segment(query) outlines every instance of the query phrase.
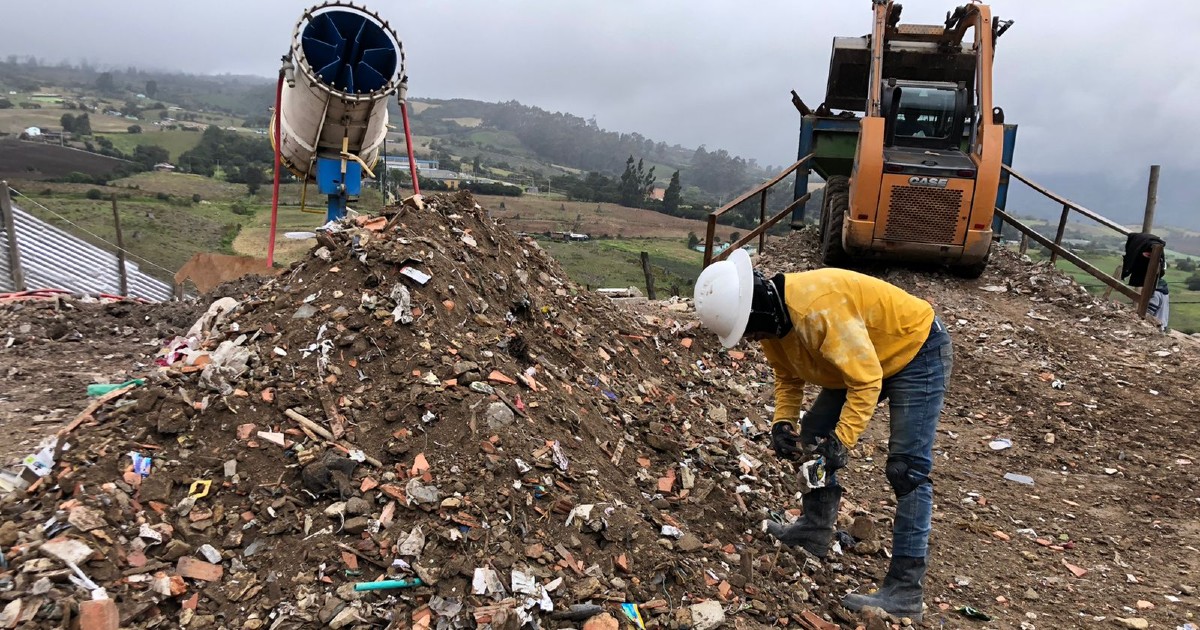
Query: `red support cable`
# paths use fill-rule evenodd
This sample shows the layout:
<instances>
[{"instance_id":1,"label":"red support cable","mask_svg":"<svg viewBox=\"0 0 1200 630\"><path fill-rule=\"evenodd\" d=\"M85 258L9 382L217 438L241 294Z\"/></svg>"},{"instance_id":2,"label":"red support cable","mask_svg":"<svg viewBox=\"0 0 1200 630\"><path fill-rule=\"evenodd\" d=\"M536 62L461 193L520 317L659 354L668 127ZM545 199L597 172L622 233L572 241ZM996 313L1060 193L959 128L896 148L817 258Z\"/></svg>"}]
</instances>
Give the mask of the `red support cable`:
<instances>
[{"instance_id":1,"label":"red support cable","mask_svg":"<svg viewBox=\"0 0 1200 630\"><path fill-rule=\"evenodd\" d=\"M276 92L273 135L274 139L274 170L270 233L267 254L267 264L269 269L273 267L273 261L276 235L280 180L281 154L281 97L284 80L284 72L280 70Z\"/></svg>"},{"instance_id":2,"label":"red support cable","mask_svg":"<svg viewBox=\"0 0 1200 630\"><path fill-rule=\"evenodd\" d=\"M400 107L405 135L407 152L414 193L419 195L420 193L417 170L415 160L406 102L400 101Z\"/></svg>"}]
</instances>

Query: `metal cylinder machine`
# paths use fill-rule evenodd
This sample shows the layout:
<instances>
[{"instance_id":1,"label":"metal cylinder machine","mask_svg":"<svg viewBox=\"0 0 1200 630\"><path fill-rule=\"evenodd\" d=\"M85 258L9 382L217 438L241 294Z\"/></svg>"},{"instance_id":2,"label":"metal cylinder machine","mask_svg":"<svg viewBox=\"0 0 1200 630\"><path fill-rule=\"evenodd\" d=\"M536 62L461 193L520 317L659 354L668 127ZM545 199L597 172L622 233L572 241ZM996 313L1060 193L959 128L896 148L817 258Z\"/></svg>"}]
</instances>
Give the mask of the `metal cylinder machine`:
<instances>
[{"instance_id":1,"label":"metal cylinder machine","mask_svg":"<svg viewBox=\"0 0 1200 630\"><path fill-rule=\"evenodd\" d=\"M334 0L306 10L296 24L288 54L284 56L270 132L279 163L307 185L315 183L320 193L327 196L327 222L344 217L348 203L361 193L363 176L371 177L388 130L387 98L397 91L402 105L407 87L402 44L389 23L365 7Z\"/></svg>"}]
</instances>

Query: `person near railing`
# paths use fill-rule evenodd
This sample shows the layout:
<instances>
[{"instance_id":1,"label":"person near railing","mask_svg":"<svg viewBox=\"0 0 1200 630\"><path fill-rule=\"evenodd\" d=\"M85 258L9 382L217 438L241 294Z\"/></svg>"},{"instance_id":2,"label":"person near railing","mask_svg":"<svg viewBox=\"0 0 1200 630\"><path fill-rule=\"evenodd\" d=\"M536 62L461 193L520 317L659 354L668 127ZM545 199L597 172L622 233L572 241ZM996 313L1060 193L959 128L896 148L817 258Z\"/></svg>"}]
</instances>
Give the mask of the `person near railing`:
<instances>
[{"instance_id":1,"label":"person near railing","mask_svg":"<svg viewBox=\"0 0 1200 630\"><path fill-rule=\"evenodd\" d=\"M831 547L842 491L835 473L848 464L849 453L866 429L880 399L890 400L890 429L886 476L897 498L891 563L881 588L875 594L849 594L842 601L851 611L874 606L896 616L921 620L933 499L931 479L935 433L953 363L953 348L949 334L929 303L879 279L848 270L829 268L767 277L753 269L748 254L739 248L726 260L710 264L697 279L694 295L697 317L728 349L745 337L760 342L775 376L775 406L771 441L777 457L801 460L804 516L788 526L768 520L767 531L781 542L824 557ZM806 382L823 388L805 415L801 413Z\"/></svg>"}]
</instances>

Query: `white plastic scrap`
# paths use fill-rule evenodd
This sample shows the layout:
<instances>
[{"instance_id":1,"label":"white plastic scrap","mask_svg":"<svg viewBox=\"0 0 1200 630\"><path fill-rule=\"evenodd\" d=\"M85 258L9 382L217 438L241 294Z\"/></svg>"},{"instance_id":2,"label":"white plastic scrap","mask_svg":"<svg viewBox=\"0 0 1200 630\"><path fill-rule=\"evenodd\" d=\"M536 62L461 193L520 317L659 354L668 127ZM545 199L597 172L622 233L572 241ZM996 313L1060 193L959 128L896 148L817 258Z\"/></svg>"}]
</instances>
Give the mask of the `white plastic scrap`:
<instances>
[{"instance_id":1,"label":"white plastic scrap","mask_svg":"<svg viewBox=\"0 0 1200 630\"><path fill-rule=\"evenodd\" d=\"M409 266L405 266L400 271L401 274L413 280L422 286L428 283L433 277Z\"/></svg>"},{"instance_id":2,"label":"white plastic scrap","mask_svg":"<svg viewBox=\"0 0 1200 630\"><path fill-rule=\"evenodd\" d=\"M663 525L661 531L661 535L670 537L678 539L684 535L682 531L678 528L674 526L668 525Z\"/></svg>"},{"instance_id":3,"label":"white plastic scrap","mask_svg":"<svg viewBox=\"0 0 1200 630\"><path fill-rule=\"evenodd\" d=\"M596 506L593 504L576 505L568 515L565 525L570 526L576 518L583 522L590 520L592 510Z\"/></svg>"},{"instance_id":4,"label":"white plastic scrap","mask_svg":"<svg viewBox=\"0 0 1200 630\"><path fill-rule=\"evenodd\" d=\"M162 534L151 528L149 524L143 523L140 527L138 537L152 540L157 543L162 543Z\"/></svg>"},{"instance_id":5,"label":"white plastic scrap","mask_svg":"<svg viewBox=\"0 0 1200 630\"><path fill-rule=\"evenodd\" d=\"M399 546L398 554L404 556L419 557L425 545L426 540L421 527L418 525L413 528L406 539Z\"/></svg>"},{"instance_id":6,"label":"white plastic scrap","mask_svg":"<svg viewBox=\"0 0 1200 630\"><path fill-rule=\"evenodd\" d=\"M234 389L231 383L246 371L251 358L251 351L247 348L241 346L237 341L244 341L239 335L239 339L222 341L218 347L210 355L210 361L204 368L199 379L199 383L223 395L232 394ZM276 354L287 355L282 349L276 348Z\"/></svg>"},{"instance_id":7,"label":"white plastic scrap","mask_svg":"<svg viewBox=\"0 0 1200 630\"><path fill-rule=\"evenodd\" d=\"M211 563L216 564L220 563L222 559L221 553L209 544L204 544L198 548L198 552L205 557L206 560Z\"/></svg>"},{"instance_id":8,"label":"white plastic scrap","mask_svg":"<svg viewBox=\"0 0 1200 630\"><path fill-rule=\"evenodd\" d=\"M478 595L504 595L504 587L495 570L488 568L475 568L472 583L472 593Z\"/></svg>"},{"instance_id":9,"label":"white plastic scrap","mask_svg":"<svg viewBox=\"0 0 1200 630\"><path fill-rule=\"evenodd\" d=\"M569 462L558 441L556 439L552 445L552 456L553 460L560 470L567 471L569 466Z\"/></svg>"},{"instance_id":10,"label":"white plastic scrap","mask_svg":"<svg viewBox=\"0 0 1200 630\"><path fill-rule=\"evenodd\" d=\"M411 324L414 320L412 313L410 292L401 284L397 283L392 289L390 293L390 298L396 303L396 307L392 311L393 320L402 324Z\"/></svg>"},{"instance_id":11,"label":"white plastic scrap","mask_svg":"<svg viewBox=\"0 0 1200 630\"><path fill-rule=\"evenodd\" d=\"M549 594L549 590L538 583L536 577L518 570L514 570L511 575L511 588L514 593L526 596L518 611L518 616L525 624L532 620L532 611L537 608L544 612L550 612L554 610L554 606ZM557 586L556 582L561 583L561 577L549 585Z\"/></svg>"}]
</instances>

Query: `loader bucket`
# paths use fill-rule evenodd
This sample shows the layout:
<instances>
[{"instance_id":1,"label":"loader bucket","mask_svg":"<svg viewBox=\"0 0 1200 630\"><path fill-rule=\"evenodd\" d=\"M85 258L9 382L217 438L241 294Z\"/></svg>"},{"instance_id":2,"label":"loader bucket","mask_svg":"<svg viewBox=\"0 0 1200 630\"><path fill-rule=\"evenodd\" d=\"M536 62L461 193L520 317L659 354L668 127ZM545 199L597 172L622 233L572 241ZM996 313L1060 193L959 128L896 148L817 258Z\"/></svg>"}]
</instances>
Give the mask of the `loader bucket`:
<instances>
[{"instance_id":1,"label":"loader bucket","mask_svg":"<svg viewBox=\"0 0 1200 630\"><path fill-rule=\"evenodd\" d=\"M884 77L888 79L974 84L976 60L969 43L954 44L947 50L934 42L889 41L888 48L884 55ZM838 37L834 39L825 104L828 108L865 112L870 62L869 37Z\"/></svg>"}]
</instances>

